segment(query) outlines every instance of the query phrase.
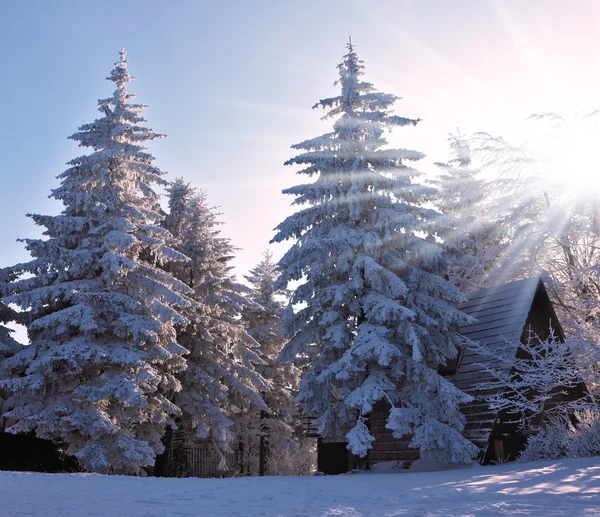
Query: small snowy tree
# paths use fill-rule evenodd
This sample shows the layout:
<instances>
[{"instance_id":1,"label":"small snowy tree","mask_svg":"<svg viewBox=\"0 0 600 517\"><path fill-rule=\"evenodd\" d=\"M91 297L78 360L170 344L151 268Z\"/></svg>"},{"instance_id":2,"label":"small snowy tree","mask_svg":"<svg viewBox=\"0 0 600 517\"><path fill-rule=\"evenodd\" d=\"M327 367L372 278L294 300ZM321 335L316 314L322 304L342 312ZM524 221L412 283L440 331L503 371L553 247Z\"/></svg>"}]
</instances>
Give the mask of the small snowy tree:
<instances>
[{"instance_id":1,"label":"small snowy tree","mask_svg":"<svg viewBox=\"0 0 600 517\"><path fill-rule=\"evenodd\" d=\"M562 421L569 418L575 411L590 408L592 402L583 385L579 371L581 365L577 352L577 343L572 338L562 342L551 328L547 339L541 340L529 328L526 343L508 341L499 346L491 346L484 343L475 343L471 345L489 361L480 364L488 374L485 380L479 381L477 388L492 410L505 412L516 422L521 430L532 430L541 424L543 419Z\"/></svg>"},{"instance_id":2,"label":"small snowy tree","mask_svg":"<svg viewBox=\"0 0 600 517\"><path fill-rule=\"evenodd\" d=\"M269 411L260 393L270 391L270 384L256 369L264 363L258 343L245 330L241 315L250 302L245 296L249 290L234 280L229 263L233 257L234 249L229 240L220 236L216 212L208 204L205 195L178 178L169 188L169 212L163 224L177 239L176 249L192 259L189 263L169 264L168 269L193 291L192 297L196 303L187 313L189 324L180 330L179 341L191 352L187 358L188 367L181 375L182 391L176 395L176 403L182 409L181 430L184 439L211 438L220 451L228 451L236 437L233 427L235 417L245 410ZM226 469L225 458L222 454L221 468Z\"/></svg>"},{"instance_id":3,"label":"small snowy tree","mask_svg":"<svg viewBox=\"0 0 600 517\"><path fill-rule=\"evenodd\" d=\"M518 460L525 462L541 460L549 460L567 456L569 442L575 430L568 419L560 418L549 420L545 426L539 428L527 438L526 446L519 456Z\"/></svg>"},{"instance_id":4,"label":"small snowy tree","mask_svg":"<svg viewBox=\"0 0 600 517\"><path fill-rule=\"evenodd\" d=\"M3 363L12 375L0 384L11 393L5 415L13 423L7 431L15 433L34 431L37 436L66 446L66 454L75 456L84 470L107 473L141 473L142 467L154 464L155 455L163 450L161 439L166 427L180 411L169 399L181 386L175 375L185 368L185 349L177 343L175 327L188 322L180 311L192 305L189 288L156 266L161 263L187 259L167 245L172 236L158 225L162 218L153 186L166 183L143 144L161 136L143 125L142 105L129 102L135 97L126 88L131 79L123 50L108 79L117 85L113 95L98 102L102 117L80 127L71 138L92 152L72 160L51 195L65 206L58 216L30 215L35 223L45 228L46 239L25 239L32 261L9 268L2 274L20 276L6 286L7 300L24 310L30 344Z\"/></svg>"},{"instance_id":5,"label":"small snowy tree","mask_svg":"<svg viewBox=\"0 0 600 517\"><path fill-rule=\"evenodd\" d=\"M273 389L265 395L265 400L271 412L246 413L246 417L240 428L248 430L245 434L249 442L248 450L254 449L258 464L258 473L263 474L297 473L292 471L293 465L286 464L299 446L299 437L295 435L294 428L298 417L292 394L297 387L298 370L292 365L281 363L275 360L287 341L284 335L282 321L286 291L275 289L275 284L278 274L276 263L272 261L272 254L268 250L264 255L264 259L245 277L252 288L249 298L254 302L244 312L244 318L248 332L259 344L264 364L257 366L257 370L272 384Z\"/></svg>"},{"instance_id":6,"label":"small snowy tree","mask_svg":"<svg viewBox=\"0 0 600 517\"><path fill-rule=\"evenodd\" d=\"M454 156L448 163L436 163L443 171L433 183L437 187L433 201L443 214L451 219L452 232L446 237L444 244L449 253L448 279L463 292L470 292L488 286L488 275L495 266L505 247L497 222L489 219L486 204L486 197L489 187L488 182L481 178L481 170L472 166L472 155L468 139L459 133L450 136L449 143Z\"/></svg>"},{"instance_id":7,"label":"small snowy tree","mask_svg":"<svg viewBox=\"0 0 600 517\"><path fill-rule=\"evenodd\" d=\"M399 99L394 95L377 92L372 84L360 80L365 70L351 43L338 69L341 95L320 101L316 106L329 110L325 117L334 119L333 131L293 146L303 152L286 163L305 167L299 172L317 180L283 191L296 197L295 204L306 206L279 225L274 241L296 240L279 264L282 271L277 287L284 287L294 281L303 281L293 293L286 312L286 329L291 339L280 356L288 361L304 355L312 362L303 376L298 398L306 414L315 416L319 431L327 440L345 434L352 452L363 457L371 447L374 439L368 427L368 416L376 402L383 400L392 405L387 424L395 436L412 435L411 445L420 449L422 457L449 462L468 462L478 450L460 434L466 421L457 406L472 399L438 374L437 366L456 356L461 340L455 329L471 320L455 307L464 298L459 290L443 278L448 258L439 243L446 230L438 212L422 207L433 190L414 181L420 174L408 164L424 157L420 152L404 149L385 149L384 131L397 126L415 126L419 121L393 115L391 106Z\"/></svg>"}]
</instances>

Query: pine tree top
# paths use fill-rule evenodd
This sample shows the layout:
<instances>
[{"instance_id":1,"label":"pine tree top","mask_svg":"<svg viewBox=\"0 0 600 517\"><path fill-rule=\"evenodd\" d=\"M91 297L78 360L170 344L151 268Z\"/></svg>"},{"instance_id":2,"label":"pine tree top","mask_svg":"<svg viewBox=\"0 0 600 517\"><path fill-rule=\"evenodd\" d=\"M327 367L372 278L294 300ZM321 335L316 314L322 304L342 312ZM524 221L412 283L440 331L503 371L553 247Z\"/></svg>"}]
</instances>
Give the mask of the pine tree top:
<instances>
[{"instance_id":1,"label":"pine tree top","mask_svg":"<svg viewBox=\"0 0 600 517\"><path fill-rule=\"evenodd\" d=\"M373 84L362 80L361 77L365 75L365 68L364 61L360 60L355 50L355 45L349 42L346 46L348 51L343 57L341 62L337 67L340 78L333 84L341 86L341 95L321 100L314 105L312 109L321 108L329 110L323 119L346 115L345 119L357 119L366 124L380 124L393 126L416 125L421 119L411 119L391 115L391 109L394 103L401 99L395 95L378 92ZM336 128L343 133L339 136L352 137L352 132L344 134L345 125L339 122Z\"/></svg>"},{"instance_id":2,"label":"pine tree top","mask_svg":"<svg viewBox=\"0 0 600 517\"><path fill-rule=\"evenodd\" d=\"M130 82L135 78L130 75L128 69L128 62L126 59L126 52L123 46L119 52L120 60L116 62L114 67L107 79L117 84L119 88Z\"/></svg>"},{"instance_id":3,"label":"pine tree top","mask_svg":"<svg viewBox=\"0 0 600 517\"><path fill-rule=\"evenodd\" d=\"M129 73L125 52L123 48L118 59L107 79L117 84L112 96L98 101L98 109L103 116L81 126L69 138L78 142L80 147L92 148L92 153L70 160L68 169L57 177L62 180L61 185L52 191L51 196L63 202L65 206L64 215L97 218L104 218L107 212L119 214L129 219L156 220L160 212L158 204L159 196L153 189L153 185L165 185L164 172L153 164L154 158L144 146L145 142L164 136L143 125L146 120L141 113L146 105L131 102L135 95L128 92L127 85L134 79ZM38 224L45 224L49 219L33 216Z\"/></svg>"}]
</instances>

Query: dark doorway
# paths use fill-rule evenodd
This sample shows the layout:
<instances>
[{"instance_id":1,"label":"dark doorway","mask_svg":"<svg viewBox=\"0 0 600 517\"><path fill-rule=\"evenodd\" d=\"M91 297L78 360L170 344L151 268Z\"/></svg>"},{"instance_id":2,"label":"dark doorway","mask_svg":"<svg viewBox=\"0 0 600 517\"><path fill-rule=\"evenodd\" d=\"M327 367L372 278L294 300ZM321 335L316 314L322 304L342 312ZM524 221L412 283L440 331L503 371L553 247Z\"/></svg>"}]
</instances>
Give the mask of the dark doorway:
<instances>
[{"instance_id":1,"label":"dark doorway","mask_svg":"<svg viewBox=\"0 0 600 517\"><path fill-rule=\"evenodd\" d=\"M319 438L317 446L317 459L318 471L327 474L332 475L345 473L350 470L349 453L346 442L325 442Z\"/></svg>"}]
</instances>

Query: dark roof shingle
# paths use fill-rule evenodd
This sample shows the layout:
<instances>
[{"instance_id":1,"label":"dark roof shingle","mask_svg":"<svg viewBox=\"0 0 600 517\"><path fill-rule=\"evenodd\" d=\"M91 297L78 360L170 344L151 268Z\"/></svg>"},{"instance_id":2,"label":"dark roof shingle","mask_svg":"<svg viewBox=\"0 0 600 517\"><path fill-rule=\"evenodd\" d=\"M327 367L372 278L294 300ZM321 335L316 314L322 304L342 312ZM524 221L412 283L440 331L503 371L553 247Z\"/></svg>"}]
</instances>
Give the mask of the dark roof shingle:
<instances>
[{"instance_id":1,"label":"dark roof shingle","mask_svg":"<svg viewBox=\"0 0 600 517\"><path fill-rule=\"evenodd\" d=\"M540 279L535 277L480 290L469 294L468 300L461 305L461 310L477 319L477 321L460 329L461 334L470 341L478 341L487 345L507 347L507 340L517 344L524 330ZM477 399L461 408L467 419L463 435L480 448L485 448L497 416L496 411L491 411L487 405L480 400ZM464 392L476 397L478 383L489 375L480 364L485 363L491 367L490 358L482 355L467 345L463 351L456 371L452 378L453 383ZM518 346L514 346L512 353L516 354ZM507 350L508 356L512 352Z\"/></svg>"}]
</instances>

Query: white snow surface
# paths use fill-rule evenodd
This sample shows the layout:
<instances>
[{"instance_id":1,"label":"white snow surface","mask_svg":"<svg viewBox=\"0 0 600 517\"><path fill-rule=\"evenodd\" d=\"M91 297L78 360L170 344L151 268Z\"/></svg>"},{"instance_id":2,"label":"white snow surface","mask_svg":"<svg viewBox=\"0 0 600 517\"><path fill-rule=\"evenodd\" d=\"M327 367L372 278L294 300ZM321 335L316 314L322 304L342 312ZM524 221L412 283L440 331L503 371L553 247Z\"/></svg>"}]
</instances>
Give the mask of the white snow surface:
<instances>
[{"instance_id":1,"label":"white snow surface","mask_svg":"<svg viewBox=\"0 0 600 517\"><path fill-rule=\"evenodd\" d=\"M0 472L0 516L5 517L105 517L276 516L317 517L400 516L438 517L463 516L556 516L583 517L600 515L600 457L571 460L548 461L485 467L477 466L434 472L403 472L388 474L376 473L332 476L201 479L146 478L89 474L54 474Z\"/></svg>"}]
</instances>

